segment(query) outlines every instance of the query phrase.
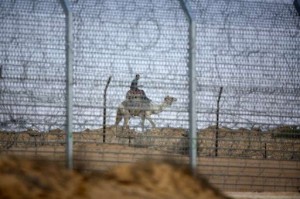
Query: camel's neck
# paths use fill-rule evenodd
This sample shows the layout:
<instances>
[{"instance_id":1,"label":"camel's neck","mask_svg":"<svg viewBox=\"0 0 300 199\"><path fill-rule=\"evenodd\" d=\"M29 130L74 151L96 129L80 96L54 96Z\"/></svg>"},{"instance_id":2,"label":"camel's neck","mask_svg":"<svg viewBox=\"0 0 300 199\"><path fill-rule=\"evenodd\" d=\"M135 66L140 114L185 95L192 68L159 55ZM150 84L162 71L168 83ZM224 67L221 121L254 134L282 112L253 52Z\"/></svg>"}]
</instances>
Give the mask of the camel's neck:
<instances>
[{"instance_id":1,"label":"camel's neck","mask_svg":"<svg viewBox=\"0 0 300 199\"><path fill-rule=\"evenodd\" d=\"M165 102L161 103L163 104L158 105L154 105L152 106L152 110L154 114L157 114L161 112L166 109L166 108L170 106L171 105Z\"/></svg>"}]
</instances>

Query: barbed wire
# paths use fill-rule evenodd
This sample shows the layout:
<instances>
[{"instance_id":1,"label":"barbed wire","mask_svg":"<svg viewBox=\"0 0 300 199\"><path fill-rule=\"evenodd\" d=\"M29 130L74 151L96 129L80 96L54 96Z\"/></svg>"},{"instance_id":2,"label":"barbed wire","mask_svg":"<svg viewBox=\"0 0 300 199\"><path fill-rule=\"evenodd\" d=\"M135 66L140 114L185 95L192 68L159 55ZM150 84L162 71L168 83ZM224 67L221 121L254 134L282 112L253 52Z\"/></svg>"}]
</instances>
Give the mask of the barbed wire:
<instances>
[{"instance_id":1,"label":"barbed wire","mask_svg":"<svg viewBox=\"0 0 300 199\"><path fill-rule=\"evenodd\" d=\"M197 154L201 159L199 168L211 168L206 174L220 186L232 188L259 187L259 191L264 190L296 190L299 156L300 90L300 73L299 64L300 50L299 17L293 9L291 0L241 1L222 1L190 0L191 9L196 19L197 42L196 67L196 99ZM89 169L104 169L116 164L133 162L143 157L173 157L184 164L188 161L189 141L189 65L188 61L189 33L189 25L178 1L168 0L70 0L73 16L74 55L73 60L73 120L74 152L77 162L88 162ZM65 155L66 133L66 86L65 17L59 0L7 0L0 3L0 153L50 157L61 162ZM165 97L170 95L178 100L160 114L151 116L157 128L153 128L148 121L143 132L141 119L131 119L128 130L114 126L119 105L124 101L132 80L137 73L141 75L139 83L158 111L162 110ZM258 172L253 175L243 172L250 166ZM273 182L274 179L282 184L262 185L261 182ZM102 144L103 129L107 130L105 137L107 144ZM260 160L271 161L272 167L264 165ZM239 180L244 178L249 179L246 185ZM107 80L111 75L111 82L106 89ZM104 92L107 99L104 107ZM271 173L260 172L272 169ZM225 180L234 179L231 184ZM106 107L105 114L101 114Z\"/></svg>"}]
</instances>

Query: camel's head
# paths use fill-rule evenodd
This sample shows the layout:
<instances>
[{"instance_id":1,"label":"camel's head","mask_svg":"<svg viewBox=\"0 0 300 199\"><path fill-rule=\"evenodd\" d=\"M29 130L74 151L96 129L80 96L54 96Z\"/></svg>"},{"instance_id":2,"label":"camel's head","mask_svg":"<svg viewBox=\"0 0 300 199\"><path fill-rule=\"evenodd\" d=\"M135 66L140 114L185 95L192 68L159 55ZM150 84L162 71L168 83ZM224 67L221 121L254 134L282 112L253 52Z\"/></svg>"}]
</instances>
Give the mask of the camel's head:
<instances>
[{"instance_id":1,"label":"camel's head","mask_svg":"<svg viewBox=\"0 0 300 199\"><path fill-rule=\"evenodd\" d=\"M165 102L169 105L173 104L172 103L177 101L177 99L175 98L170 96L166 96L164 99Z\"/></svg>"}]
</instances>

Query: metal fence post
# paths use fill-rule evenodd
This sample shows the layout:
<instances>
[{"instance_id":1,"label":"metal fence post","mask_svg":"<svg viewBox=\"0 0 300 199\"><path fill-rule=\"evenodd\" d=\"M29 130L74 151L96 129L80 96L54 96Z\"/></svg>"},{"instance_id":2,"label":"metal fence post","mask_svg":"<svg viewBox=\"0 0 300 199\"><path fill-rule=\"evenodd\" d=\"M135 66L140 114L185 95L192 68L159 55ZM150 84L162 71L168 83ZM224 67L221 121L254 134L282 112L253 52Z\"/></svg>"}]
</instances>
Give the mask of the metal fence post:
<instances>
[{"instance_id":1,"label":"metal fence post","mask_svg":"<svg viewBox=\"0 0 300 199\"><path fill-rule=\"evenodd\" d=\"M66 130L66 140L67 144L66 151L66 162L67 166L69 169L73 169L73 140L72 127L73 113L72 109L73 103L72 104L73 96L73 43L73 16L71 10L70 4L68 0L61 0L61 2L64 12L66 16L66 75L67 79L66 83L67 95L66 99L67 103L66 108L67 108L66 112L67 114L66 123L67 121Z\"/></svg>"},{"instance_id":2,"label":"metal fence post","mask_svg":"<svg viewBox=\"0 0 300 199\"><path fill-rule=\"evenodd\" d=\"M196 121L196 115L197 117L196 110L196 74L195 70L196 56L196 23L193 16L189 6L185 0L180 0L181 5L188 19L189 23L189 147L190 161L190 165L193 171L195 171L197 167L197 142Z\"/></svg>"}]
</instances>

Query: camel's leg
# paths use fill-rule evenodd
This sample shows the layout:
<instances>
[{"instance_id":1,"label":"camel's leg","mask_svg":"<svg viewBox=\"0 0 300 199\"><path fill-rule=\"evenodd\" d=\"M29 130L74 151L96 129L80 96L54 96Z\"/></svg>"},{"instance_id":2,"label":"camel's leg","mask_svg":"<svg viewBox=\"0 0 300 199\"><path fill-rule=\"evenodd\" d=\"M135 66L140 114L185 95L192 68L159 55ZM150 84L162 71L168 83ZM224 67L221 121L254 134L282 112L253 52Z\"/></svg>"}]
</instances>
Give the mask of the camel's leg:
<instances>
[{"instance_id":1,"label":"camel's leg","mask_svg":"<svg viewBox=\"0 0 300 199\"><path fill-rule=\"evenodd\" d=\"M123 127L127 129L128 127L129 129L128 122L129 124L130 114L129 113L128 113L124 115L124 122Z\"/></svg>"},{"instance_id":2,"label":"camel's leg","mask_svg":"<svg viewBox=\"0 0 300 199\"><path fill-rule=\"evenodd\" d=\"M147 113L143 111L141 112L140 112L139 116L141 119L142 132L144 132L145 122L146 114Z\"/></svg>"},{"instance_id":3,"label":"camel's leg","mask_svg":"<svg viewBox=\"0 0 300 199\"><path fill-rule=\"evenodd\" d=\"M144 117L151 123L152 127L153 128L157 127L156 126L152 119L148 116L149 117Z\"/></svg>"},{"instance_id":4,"label":"camel's leg","mask_svg":"<svg viewBox=\"0 0 300 199\"><path fill-rule=\"evenodd\" d=\"M145 118L143 115L141 118L142 132L144 132L144 128Z\"/></svg>"},{"instance_id":5,"label":"camel's leg","mask_svg":"<svg viewBox=\"0 0 300 199\"><path fill-rule=\"evenodd\" d=\"M120 108L118 108L117 111L115 122L115 136L118 137L118 125L122 119L123 117L123 115Z\"/></svg>"},{"instance_id":6,"label":"camel's leg","mask_svg":"<svg viewBox=\"0 0 300 199\"><path fill-rule=\"evenodd\" d=\"M123 116L120 109L118 107L116 118L115 123L116 127L120 122L122 120Z\"/></svg>"}]
</instances>

